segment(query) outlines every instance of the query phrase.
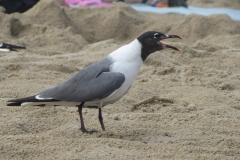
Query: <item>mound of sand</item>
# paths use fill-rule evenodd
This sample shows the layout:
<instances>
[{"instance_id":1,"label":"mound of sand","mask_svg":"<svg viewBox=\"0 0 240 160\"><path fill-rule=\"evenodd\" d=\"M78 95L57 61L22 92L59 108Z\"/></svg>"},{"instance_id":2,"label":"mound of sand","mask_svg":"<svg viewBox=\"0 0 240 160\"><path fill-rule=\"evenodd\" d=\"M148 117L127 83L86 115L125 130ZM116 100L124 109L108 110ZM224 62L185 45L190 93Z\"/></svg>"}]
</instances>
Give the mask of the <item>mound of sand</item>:
<instances>
[{"instance_id":1,"label":"mound of sand","mask_svg":"<svg viewBox=\"0 0 240 160\"><path fill-rule=\"evenodd\" d=\"M77 9L61 7L53 1L41 0L38 4L24 14L16 14L6 15L0 8L0 41L27 46L26 50L8 53L0 53L0 105L1 109L0 118L0 159L239 159L240 142L239 138L240 118L240 22L234 21L226 15L215 15L207 17L193 14L188 16L173 14L161 15L149 13L139 13L123 3L113 3L109 8L90 8L86 7ZM103 116L107 132L101 131L97 116L97 110L84 109L85 123L89 129L98 129L98 133L91 135L84 134L79 131L79 118L75 108L61 106L48 108L36 107L6 107L6 101L10 99L33 95L43 89L48 88L61 82L77 71L102 58L117 48L131 41L144 32L154 30L170 34L176 34L182 37L184 41L172 40L164 41L181 49L179 53L172 50L165 50L152 54L144 63L137 79L129 92L123 99L116 103L103 108ZM206 6L211 2L217 7L221 7L226 2L220 1L189 1L190 6L196 4L197 7ZM238 0L227 3L230 9L239 6Z\"/></svg>"}]
</instances>

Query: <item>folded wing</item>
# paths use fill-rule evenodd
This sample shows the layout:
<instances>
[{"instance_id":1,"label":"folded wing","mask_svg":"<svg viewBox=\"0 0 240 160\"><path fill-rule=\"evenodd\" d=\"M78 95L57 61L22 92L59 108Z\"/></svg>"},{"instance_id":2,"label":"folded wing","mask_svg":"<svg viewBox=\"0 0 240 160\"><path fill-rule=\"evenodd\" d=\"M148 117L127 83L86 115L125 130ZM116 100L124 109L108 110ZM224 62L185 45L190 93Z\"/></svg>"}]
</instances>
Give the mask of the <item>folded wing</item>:
<instances>
[{"instance_id":1,"label":"folded wing","mask_svg":"<svg viewBox=\"0 0 240 160\"><path fill-rule=\"evenodd\" d=\"M109 67L112 63L110 59L106 58L94 64L93 64L78 72L68 79L62 83L52 88L43 91L39 93L34 96L18 99L8 101L11 102L15 102L19 103L30 102L47 102L56 101L77 102L81 102L97 100L105 98L112 94L116 90L121 87L121 86L125 80L125 76L121 73L115 72L109 72Z\"/></svg>"}]
</instances>

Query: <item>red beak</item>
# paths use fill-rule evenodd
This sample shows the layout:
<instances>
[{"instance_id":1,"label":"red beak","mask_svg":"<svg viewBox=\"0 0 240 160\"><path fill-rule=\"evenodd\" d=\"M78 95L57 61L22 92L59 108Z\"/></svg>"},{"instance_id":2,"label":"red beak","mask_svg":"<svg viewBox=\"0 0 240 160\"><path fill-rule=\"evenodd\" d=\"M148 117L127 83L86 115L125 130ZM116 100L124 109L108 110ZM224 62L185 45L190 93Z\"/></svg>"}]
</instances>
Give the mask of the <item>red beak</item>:
<instances>
[{"instance_id":1,"label":"red beak","mask_svg":"<svg viewBox=\"0 0 240 160\"><path fill-rule=\"evenodd\" d=\"M179 49L175 47L170 45L164 44L160 41L157 43L161 44L164 48L171 48L175 50L179 51ZM161 40L172 38L178 38L182 40L182 38L180 36L176 35L167 35L166 33L166 37L162 38Z\"/></svg>"}]
</instances>

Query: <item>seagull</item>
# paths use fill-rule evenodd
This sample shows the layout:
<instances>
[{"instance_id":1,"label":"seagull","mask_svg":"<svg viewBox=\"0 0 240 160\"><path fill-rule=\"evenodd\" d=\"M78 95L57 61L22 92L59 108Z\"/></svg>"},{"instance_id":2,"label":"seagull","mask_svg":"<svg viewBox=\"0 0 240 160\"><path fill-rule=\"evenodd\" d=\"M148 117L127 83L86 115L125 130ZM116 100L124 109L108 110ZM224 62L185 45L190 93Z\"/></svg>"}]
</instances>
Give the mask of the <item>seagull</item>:
<instances>
[{"instance_id":1,"label":"seagull","mask_svg":"<svg viewBox=\"0 0 240 160\"><path fill-rule=\"evenodd\" d=\"M177 48L163 43L160 41L169 38L177 38L181 39L181 36L164 34L163 33L154 31L149 31L140 35L139 37L128 44L117 49L101 60L88 66L74 74L67 80L51 88L42 91L32 96L24 98L9 100L7 106L77 106L80 119L81 128L79 129L84 133L90 133L98 132L95 130L86 130L82 113L82 108L98 108L99 112L98 117L102 130L105 131L102 115L102 107L116 102L122 98L128 91L131 87L138 74L140 68L148 56L154 52L169 48L179 51Z\"/></svg>"},{"instance_id":2,"label":"seagull","mask_svg":"<svg viewBox=\"0 0 240 160\"><path fill-rule=\"evenodd\" d=\"M18 46L14 45L1 42L0 43L0 51L3 52L18 51L17 49L26 49L26 47Z\"/></svg>"}]
</instances>

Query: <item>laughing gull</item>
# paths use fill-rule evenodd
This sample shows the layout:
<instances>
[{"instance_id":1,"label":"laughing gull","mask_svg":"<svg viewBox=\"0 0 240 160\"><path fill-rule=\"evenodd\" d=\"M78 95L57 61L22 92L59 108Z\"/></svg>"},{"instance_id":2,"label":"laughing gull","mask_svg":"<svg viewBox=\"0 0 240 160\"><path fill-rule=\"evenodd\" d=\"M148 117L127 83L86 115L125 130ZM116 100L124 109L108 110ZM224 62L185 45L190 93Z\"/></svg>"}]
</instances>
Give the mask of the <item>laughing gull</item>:
<instances>
[{"instance_id":1,"label":"laughing gull","mask_svg":"<svg viewBox=\"0 0 240 160\"><path fill-rule=\"evenodd\" d=\"M33 96L17 99L9 100L7 106L43 106L47 105L60 106L77 106L80 118L81 127L82 133L92 133L96 131L87 131L85 127L82 112L82 107L99 108L99 113L98 117L103 131L105 129L102 116L102 107L106 105L114 103L122 98L128 91L136 78L142 64L151 53L167 48L171 48L178 51L180 51L175 47L162 43L161 40L171 38L181 38L176 35L169 35L154 31L150 31L144 33L130 43L119 48L98 62L92 64L71 76L70 78L56 86L42 91Z\"/></svg>"},{"instance_id":2,"label":"laughing gull","mask_svg":"<svg viewBox=\"0 0 240 160\"><path fill-rule=\"evenodd\" d=\"M18 51L17 49L26 49L26 47L18 46L10 44L0 42L0 51L3 52Z\"/></svg>"}]
</instances>

